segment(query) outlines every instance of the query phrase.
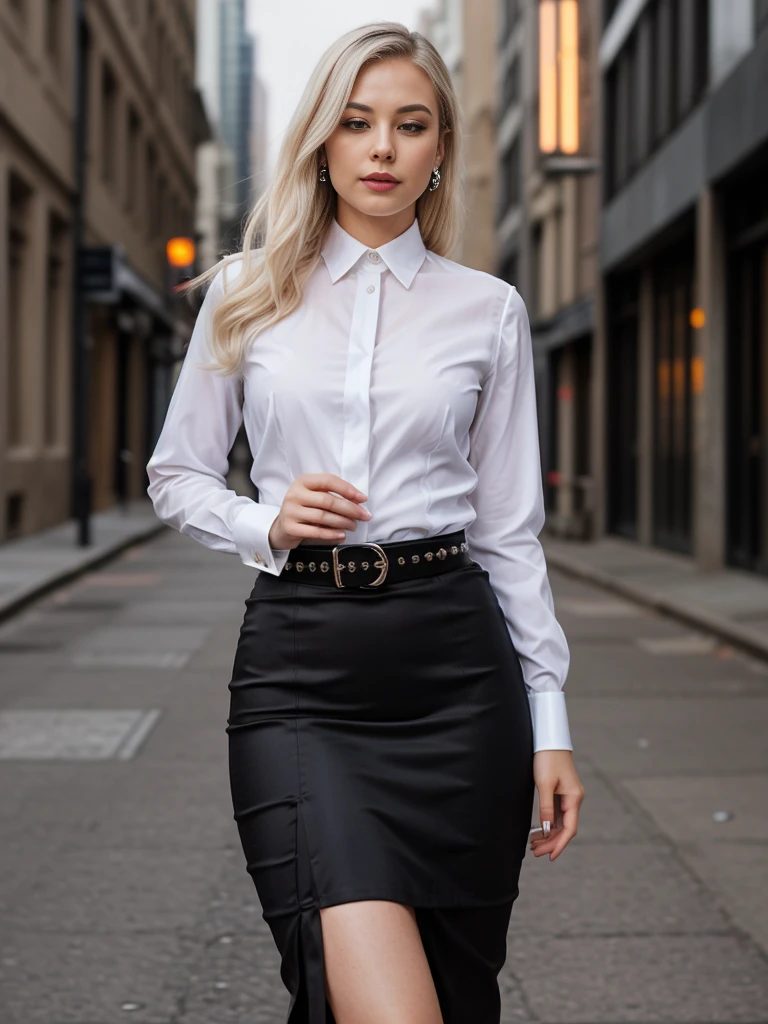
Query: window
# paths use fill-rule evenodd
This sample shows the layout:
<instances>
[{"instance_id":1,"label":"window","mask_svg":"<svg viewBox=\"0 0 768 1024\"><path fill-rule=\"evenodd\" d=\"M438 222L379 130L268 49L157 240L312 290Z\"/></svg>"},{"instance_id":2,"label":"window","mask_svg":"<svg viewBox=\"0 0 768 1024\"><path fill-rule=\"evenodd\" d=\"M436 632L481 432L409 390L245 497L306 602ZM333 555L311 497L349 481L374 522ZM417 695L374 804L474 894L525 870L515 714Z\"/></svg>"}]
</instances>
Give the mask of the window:
<instances>
[{"instance_id":1,"label":"window","mask_svg":"<svg viewBox=\"0 0 768 1024\"><path fill-rule=\"evenodd\" d=\"M604 132L609 197L620 188L695 107L700 102L708 83L709 24L708 5L697 0L650 0L606 75L605 82L606 94Z\"/></svg>"},{"instance_id":2,"label":"window","mask_svg":"<svg viewBox=\"0 0 768 1024\"><path fill-rule=\"evenodd\" d=\"M56 214L52 214L49 219L48 238L48 260L46 290L46 327L44 341L45 364L44 387L44 443L49 446L56 444L60 439L61 427L61 381L65 379L68 371L66 345L68 326L66 322L66 304L64 300L63 271L65 264L67 229L65 222Z\"/></svg>"},{"instance_id":3,"label":"window","mask_svg":"<svg viewBox=\"0 0 768 1024\"><path fill-rule=\"evenodd\" d=\"M46 0L45 9L45 32L46 50L48 57L57 65L61 59L62 17L62 0Z\"/></svg>"},{"instance_id":4,"label":"window","mask_svg":"<svg viewBox=\"0 0 768 1024\"><path fill-rule=\"evenodd\" d=\"M530 290L529 315L532 322L541 315L543 300L542 290L543 236L543 225L541 221L537 221L532 227L531 238Z\"/></svg>"},{"instance_id":5,"label":"window","mask_svg":"<svg viewBox=\"0 0 768 1024\"><path fill-rule=\"evenodd\" d=\"M117 144L117 84L115 76L108 64L104 62L102 66L101 147L102 176L105 182L114 183L116 174L117 156L116 148Z\"/></svg>"},{"instance_id":6,"label":"window","mask_svg":"<svg viewBox=\"0 0 768 1024\"><path fill-rule=\"evenodd\" d=\"M514 252L505 259L501 266L499 276L509 284L518 285L518 253Z\"/></svg>"},{"instance_id":7,"label":"window","mask_svg":"<svg viewBox=\"0 0 768 1024\"><path fill-rule=\"evenodd\" d=\"M504 75L502 86L501 105L501 114L505 113L508 108L517 104L520 98L520 61L519 56L515 54L508 66Z\"/></svg>"},{"instance_id":8,"label":"window","mask_svg":"<svg viewBox=\"0 0 768 1024\"><path fill-rule=\"evenodd\" d=\"M150 239L154 238L157 228L157 205L156 178L157 156L154 144L151 141L147 143L146 154L145 185L146 222L147 236Z\"/></svg>"},{"instance_id":9,"label":"window","mask_svg":"<svg viewBox=\"0 0 768 1024\"><path fill-rule=\"evenodd\" d=\"M509 37L519 18L520 14L520 0L500 0L500 18L501 22L499 36L500 43L503 45Z\"/></svg>"},{"instance_id":10,"label":"window","mask_svg":"<svg viewBox=\"0 0 768 1024\"><path fill-rule=\"evenodd\" d=\"M138 114L133 106L129 104L128 112L127 155L126 180L126 204L129 211L133 212L137 209L138 203L137 189L139 173L140 121Z\"/></svg>"},{"instance_id":11,"label":"window","mask_svg":"<svg viewBox=\"0 0 768 1024\"><path fill-rule=\"evenodd\" d=\"M502 156L501 163L501 171L499 185L499 204L498 211L500 219L504 217L510 207L518 205L520 201L521 169L520 137L518 134L510 146Z\"/></svg>"},{"instance_id":12,"label":"window","mask_svg":"<svg viewBox=\"0 0 768 1024\"><path fill-rule=\"evenodd\" d=\"M579 120L580 102L579 45L579 8L576 0L538 0L538 123L539 148L543 154L576 154L580 147L580 127Z\"/></svg>"},{"instance_id":13,"label":"window","mask_svg":"<svg viewBox=\"0 0 768 1024\"><path fill-rule=\"evenodd\" d=\"M6 422L8 447L20 446L25 440L25 426L23 418L24 402L24 367L22 357L22 347L27 329L25 304L30 242L30 226L32 191L19 177L12 173L9 178L8 195L9 217L8 240L8 299L6 316L8 346L7 371L8 399L6 405Z\"/></svg>"}]
</instances>

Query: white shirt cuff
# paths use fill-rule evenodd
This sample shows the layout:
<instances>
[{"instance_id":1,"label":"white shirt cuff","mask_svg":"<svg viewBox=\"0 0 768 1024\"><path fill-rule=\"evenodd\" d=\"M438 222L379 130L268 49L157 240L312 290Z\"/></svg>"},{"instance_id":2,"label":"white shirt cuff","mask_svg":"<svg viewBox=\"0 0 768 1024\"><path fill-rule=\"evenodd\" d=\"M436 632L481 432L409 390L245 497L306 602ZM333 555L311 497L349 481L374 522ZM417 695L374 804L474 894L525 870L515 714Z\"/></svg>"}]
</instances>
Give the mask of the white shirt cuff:
<instances>
[{"instance_id":1,"label":"white shirt cuff","mask_svg":"<svg viewBox=\"0 0 768 1024\"><path fill-rule=\"evenodd\" d=\"M564 691L529 691L528 695L534 734L534 751L552 749L562 749L573 750L570 734Z\"/></svg>"},{"instance_id":2,"label":"white shirt cuff","mask_svg":"<svg viewBox=\"0 0 768 1024\"><path fill-rule=\"evenodd\" d=\"M241 559L245 565L276 575L280 574L291 553L291 549L272 549L269 544L269 531L282 506L253 502L243 507L236 517L232 529L233 539Z\"/></svg>"}]
</instances>

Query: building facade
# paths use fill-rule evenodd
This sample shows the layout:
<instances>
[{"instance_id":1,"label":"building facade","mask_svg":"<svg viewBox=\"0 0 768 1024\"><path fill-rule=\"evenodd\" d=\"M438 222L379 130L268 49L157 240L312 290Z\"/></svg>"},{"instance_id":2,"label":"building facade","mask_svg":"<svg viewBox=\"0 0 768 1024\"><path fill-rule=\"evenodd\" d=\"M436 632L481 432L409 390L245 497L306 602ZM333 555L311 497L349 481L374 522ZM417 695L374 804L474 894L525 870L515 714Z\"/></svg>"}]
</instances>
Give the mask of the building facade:
<instances>
[{"instance_id":1,"label":"building facade","mask_svg":"<svg viewBox=\"0 0 768 1024\"><path fill-rule=\"evenodd\" d=\"M101 285L89 294L83 328L89 367L86 459L94 511L144 494L144 467L161 424L169 389L169 370L173 355L189 335L190 315L170 300L164 244L170 236L194 234L195 147L205 133L205 121L194 85L195 7L193 0L84 0L82 38L85 133L82 243L91 267L98 263ZM0 0L0 357L0 541L36 532L71 517L73 504L73 321L75 305L74 199L78 181L75 94L75 4L70 0ZM82 276L77 288L88 287Z\"/></svg>"},{"instance_id":2,"label":"building facade","mask_svg":"<svg viewBox=\"0 0 768 1024\"><path fill-rule=\"evenodd\" d=\"M612 533L691 556L705 569L731 565L757 572L768 573L768 105L768 4L763 0L613 0L605 4L600 52L604 142L596 360L592 472L598 500L595 534Z\"/></svg>"},{"instance_id":3,"label":"building facade","mask_svg":"<svg viewBox=\"0 0 768 1024\"><path fill-rule=\"evenodd\" d=\"M592 436L591 397L599 209L599 184L596 172L599 155L598 77L599 7L597 0L499 0L498 69L497 200L496 221L499 276L516 285L527 305L533 339L542 459L550 530L564 535L583 537L592 532L594 496L590 472Z\"/></svg>"},{"instance_id":4,"label":"building facade","mask_svg":"<svg viewBox=\"0 0 768 1024\"><path fill-rule=\"evenodd\" d=\"M465 201L469 214L455 258L465 265L489 272L495 272L497 260L495 227L496 179L496 49L497 21L496 0L473 0L472 4L454 0L443 0L433 11L422 18L420 29L436 46L448 67L457 95L464 127L464 185Z\"/></svg>"}]
</instances>

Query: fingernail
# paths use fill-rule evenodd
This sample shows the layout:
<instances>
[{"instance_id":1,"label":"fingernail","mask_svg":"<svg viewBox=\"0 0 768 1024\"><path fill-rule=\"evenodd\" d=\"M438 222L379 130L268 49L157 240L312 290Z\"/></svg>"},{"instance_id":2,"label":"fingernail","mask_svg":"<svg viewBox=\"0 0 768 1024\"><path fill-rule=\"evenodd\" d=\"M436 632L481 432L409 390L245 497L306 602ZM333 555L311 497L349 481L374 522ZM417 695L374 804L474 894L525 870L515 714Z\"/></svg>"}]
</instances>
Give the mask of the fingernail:
<instances>
[{"instance_id":1,"label":"fingernail","mask_svg":"<svg viewBox=\"0 0 768 1024\"><path fill-rule=\"evenodd\" d=\"M542 824L543 833L545 837L549 835L551 826L551 823L548 821L543 821Z\"/></svg>"},{"instance_id":2,"label":"fingernail","mask_svg":"<svg viewBox=\"0 0 768 1024\"><path fill-rule=\"evenodd\" d=\"M364 512L367 518L370 519L372 515L370 511L367 509L363 509Z\"/></svg>"},{"instance_id":3,"label":"fingernail","mask_svg":"<svg viewBox=\"0 0 768 1024\"><path fill-rule=\"evenodd\" d=\"M358 497L362 498L363 500L367 500L367 495L363 492L358 490L356 493L357 493Z\"/></svg>"}]
</instances>

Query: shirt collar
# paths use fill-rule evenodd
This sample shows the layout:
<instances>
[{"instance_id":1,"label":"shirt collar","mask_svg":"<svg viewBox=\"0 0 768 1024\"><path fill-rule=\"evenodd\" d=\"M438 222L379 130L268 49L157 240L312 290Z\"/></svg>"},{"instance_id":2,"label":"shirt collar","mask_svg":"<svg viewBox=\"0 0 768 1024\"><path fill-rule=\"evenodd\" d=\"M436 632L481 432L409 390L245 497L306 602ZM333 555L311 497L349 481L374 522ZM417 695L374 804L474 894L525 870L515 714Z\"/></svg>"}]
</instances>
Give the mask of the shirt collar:
<instances>
[{"instance_id":1,"label":"shirt collar","mask_svg":"<svg viewBox=\"0 0 768 1024\"><path fill-rule=\"evenodd\" d=\"M374 250L352 236L334 218L327 233L322 253L333 283L355 265L362 255L370 251L375 251L380 255L384 262L404 287L409 288L425 257L426 251L421 235L417 217L409 227L395 238Z\"/></svg>"}]
</instances>

